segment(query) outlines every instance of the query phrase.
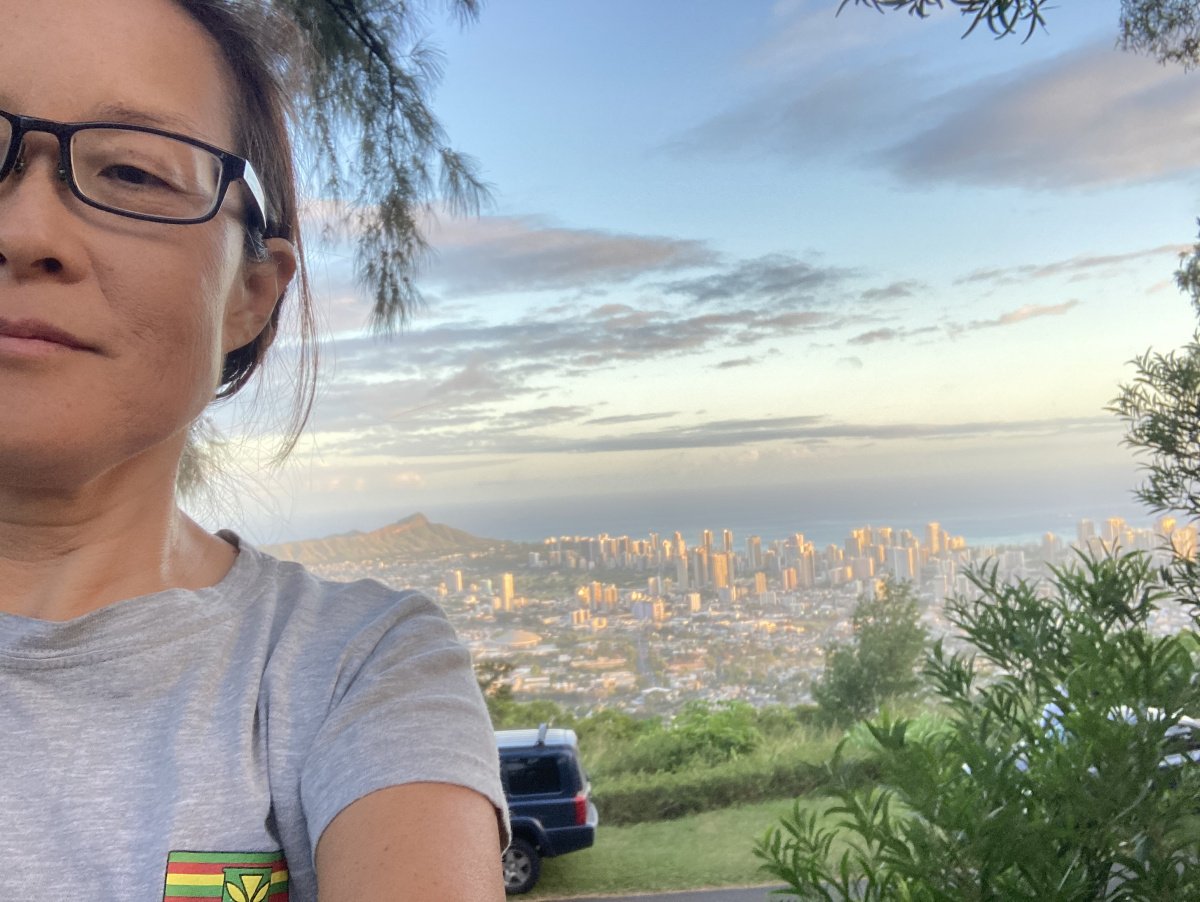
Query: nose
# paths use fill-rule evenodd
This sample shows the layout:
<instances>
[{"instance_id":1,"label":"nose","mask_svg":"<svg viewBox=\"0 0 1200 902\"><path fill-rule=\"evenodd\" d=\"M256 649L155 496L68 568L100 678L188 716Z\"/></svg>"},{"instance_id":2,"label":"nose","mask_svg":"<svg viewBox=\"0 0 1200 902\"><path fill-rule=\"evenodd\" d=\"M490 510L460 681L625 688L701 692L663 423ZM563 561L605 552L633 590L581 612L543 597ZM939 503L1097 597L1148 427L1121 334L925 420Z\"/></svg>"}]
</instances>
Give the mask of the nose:
<instances>
[{"instance_id":1,"label":"nose","mask_svg":"<svg viewBox=\"0 0 1200 902\"><path fill-rule=\"evenodd\" d=\"M57 154L39 153L32 159L28 142L23 142L16 161L8 176L0 184L0 277L22 279L40 276L68 277L80 259L70 211L70 191L64 180Z\"/></svg>"}]
</instances>

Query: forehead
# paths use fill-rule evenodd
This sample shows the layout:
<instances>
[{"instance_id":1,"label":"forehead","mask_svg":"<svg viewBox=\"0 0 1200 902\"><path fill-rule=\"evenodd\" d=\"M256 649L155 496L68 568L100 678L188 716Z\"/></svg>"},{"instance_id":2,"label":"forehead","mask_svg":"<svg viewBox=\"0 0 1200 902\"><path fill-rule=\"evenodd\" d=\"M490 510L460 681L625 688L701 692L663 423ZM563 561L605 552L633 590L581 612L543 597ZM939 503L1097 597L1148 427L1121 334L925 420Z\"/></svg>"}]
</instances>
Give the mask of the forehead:
<instances>
[{"instance_id":1,"label":"forehead","mask_svg":"<svg viewBox=\"0 0 1200 902\"><path fill-rule=\"evenodd\" d=\"M13 112L64 121L112 118L111 110L127 110L130 118L162 121L165 126L223 146L231 145L233 129L230 112L230 78L216 43L174 0L51 0L47 2L0 0L0 106Z\"/></svg>"}]
</instances>

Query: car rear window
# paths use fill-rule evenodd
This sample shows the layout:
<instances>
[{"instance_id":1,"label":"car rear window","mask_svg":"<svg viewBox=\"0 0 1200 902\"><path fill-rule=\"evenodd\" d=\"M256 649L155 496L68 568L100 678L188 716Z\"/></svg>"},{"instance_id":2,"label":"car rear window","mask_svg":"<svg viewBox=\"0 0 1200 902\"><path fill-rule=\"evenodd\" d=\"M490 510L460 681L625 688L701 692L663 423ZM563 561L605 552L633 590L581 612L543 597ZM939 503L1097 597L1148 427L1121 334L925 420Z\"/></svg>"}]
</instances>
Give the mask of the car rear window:
<instances>
[{"instance_id":1,"label":"car rear window","mask_svg":"<svg viewBox=\"0 0 1200 902\"><path fill-rule=\"evenodd\" d=\"M561 777L557 759L549 756L532 756L506 759L501 762L502 774L509 793L513 795L525 795L551 793L557 793L562 791Z\"/></svg>"}]
</instances>

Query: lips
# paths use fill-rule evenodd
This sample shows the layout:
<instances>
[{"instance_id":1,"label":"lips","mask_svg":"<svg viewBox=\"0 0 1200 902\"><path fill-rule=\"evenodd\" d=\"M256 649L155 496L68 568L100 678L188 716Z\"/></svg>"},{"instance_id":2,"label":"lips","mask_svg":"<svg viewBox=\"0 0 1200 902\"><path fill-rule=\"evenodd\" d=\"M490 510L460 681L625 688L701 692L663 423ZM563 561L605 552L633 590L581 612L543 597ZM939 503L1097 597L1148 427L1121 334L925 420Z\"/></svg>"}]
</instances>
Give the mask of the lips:
<instances>
[{"instance_id":1,"label":"lips","mask_svg":"<svg viewBox=\"0 0 1200 902\"><path fill-rule=\"evenodd\" d=\"M0 338L10 338L44 342L75 350L94 351L98 349L68 332L50 324L31 319L12 320L0 318Z\"/></svg>"}]
</instances>

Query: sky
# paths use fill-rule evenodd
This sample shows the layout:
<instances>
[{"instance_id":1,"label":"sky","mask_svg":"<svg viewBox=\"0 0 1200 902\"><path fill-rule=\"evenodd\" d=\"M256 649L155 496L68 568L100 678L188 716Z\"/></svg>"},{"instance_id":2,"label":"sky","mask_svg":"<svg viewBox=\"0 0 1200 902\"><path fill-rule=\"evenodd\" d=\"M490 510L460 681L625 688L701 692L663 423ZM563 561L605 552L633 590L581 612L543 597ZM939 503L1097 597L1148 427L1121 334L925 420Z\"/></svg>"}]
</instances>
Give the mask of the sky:
<instances>
[{"instance_id":1,"label":"sky","mask_svg":"<svg viewBox=\"0 0 1200 902\"><path fill-rule=\"evenodd\" d=\"M1138 353L1186 343L1196 321L1172 280L1180 253L1194 242L1200 205L1200 77L1115 49L1120 0L1065 1L1029 41L962 35L966 21L951 11L926 21L853 7L836 16L837 0L571 0L511 0L488 4L470 27L431 17L428 38L444 52L445 76L433 102L454 147L476 158L494 199L477 219L431 213L427 232L435 251L419 279L426 303L401 334L385 340L365 329L369 293L353 283L350 247L326 241L310 248L325 337L321 391L308 431L285 466L270 471L261 460L280 410L270 394L214 412L229 445L231 482L201 514L263 543L378 527L413 513L501 539L729 526L774 538L795 531L838 533L849 521L915 527L929 520L978 536L1036 533L1082 516L1141 515L1130 495L1139 473L1116 417L1105 411Z\"/></svg>"}]
</instances>

